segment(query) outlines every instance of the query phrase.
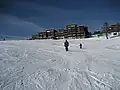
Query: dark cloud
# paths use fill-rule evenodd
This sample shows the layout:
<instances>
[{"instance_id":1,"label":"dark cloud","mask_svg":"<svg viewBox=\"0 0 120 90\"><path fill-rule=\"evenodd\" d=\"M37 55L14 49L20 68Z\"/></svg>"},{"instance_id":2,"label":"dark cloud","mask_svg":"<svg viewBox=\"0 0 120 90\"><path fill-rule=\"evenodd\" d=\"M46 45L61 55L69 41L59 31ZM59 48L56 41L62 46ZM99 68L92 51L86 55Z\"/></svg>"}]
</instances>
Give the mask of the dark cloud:
<instances>
[{"instance_id":1,"label":"dark cloud","mask_svg":"<svg viewBox=\"0 0 120 90\"><path fill-rule=\"evenodd\" d=\"M0 0L0 14L2 14L2 16L0 16L0 33L11 34L15 35L16 33L20 35L29 35L36 32L41 30L42 28L40 27L47 28L64 28L66 24L73 23L81 24L85 24L89 26L91 28L95 27L96 28L100 27L105 21L108 21L115 22L120 19L119 15L120 15L119 10L120 12L119 5L119 1L117 0Z\"/></svg>"},{"instance_id":2,"label":"dark cloud","mask_svg":"<svg viewBox=\"0 0 120 90\"><path fill-rule=\"evenodd\" d=\"M6 11L10 9L12 6L13 5L15 5L17 1L18 2L25 2L29 3L28 2L32 3L36 3L40 6L52 7L62 9L73 10L77 10L92 11L99 11L103 10L116 11L120 11L120 1L118 0L0 0L0 7L2 11ZM25 6L24 8L26 8Z\"/></svg>"},{"instance_id":3,"label":"dark cloud","mask_svg":"<svg viewBox=\"0 0 120 90\"><path fill-rule=\"evenodd\" d=\"M102 1L100 0L20 0L22 1L26 1L31 2L29 1L34 2L35 2L39 4L40 5L48 6L58 8L65 9L69 9L73 10L78 9L76 10L87 9L89 7L90 8L99 7L103 4L104 4L103 0Z\"/></svg>"},{"instance_id":4,"label":"dark cloud","mask_svg":"<svg viewBox=\"0 0 120 90\"><path fill-rule=\"evenodd\" d=\"M14 3L14 0L0 0L0 14L2 12L6 12L11 8Z\"/></svg>"},{"instance_id":5,"label":"dark cloud","mask_svg":"<svg viewBox=\"0 0 120 90\"><path fill-rule=\"evenodd\" d=\"M107 3L108 7L116 11L119 11L120 13L120 0L107 0Z\"/></svg>"},{"instance_id":6,"label":"dark cloud","mask_svg":"<svg viewBox=\"0 0 120 90\"><path fill-rule=\"evenodd\" d=\"M99 11L103 10L116 11L120 11L120 0L34 0L37 2L41 5L51 6L54 7L63 9L74 10L78 10L93 11Z\"/></svg>"},{"instance_id":7,"label":"dark cloud","mask_svg":"<svg viewBox=\"0 0 120 90\"><path fill-rule=\"evenodd\" d=\"M106 8L111 8L111 6L116 9L118 9L120 6L119 7L120 1L118 0L18 0L16 1L31 2L35 2L39 4L39 5L43 5L53 7L64 9L71 9L75 10L75 9L79 10L84 9L90 9L91 8L92 9L103 8L101 9Z\"/></svg>"},{"instance_id":8,"label":"dark cloud","mask_svg":"<svg viewBox=\"0 0 120 90\"><path fill-rule=\"evenodd\" d=\"M19 36L19 35L22 36L28 36L32 35L32 34L37 32L41 30L43 30L45 29L35 24L34 23L19 19L18 17L8 15L4 14L0 14L0 18L1 16L0 21L0 34L12 35Z\"/></svg>"}]
</instances>

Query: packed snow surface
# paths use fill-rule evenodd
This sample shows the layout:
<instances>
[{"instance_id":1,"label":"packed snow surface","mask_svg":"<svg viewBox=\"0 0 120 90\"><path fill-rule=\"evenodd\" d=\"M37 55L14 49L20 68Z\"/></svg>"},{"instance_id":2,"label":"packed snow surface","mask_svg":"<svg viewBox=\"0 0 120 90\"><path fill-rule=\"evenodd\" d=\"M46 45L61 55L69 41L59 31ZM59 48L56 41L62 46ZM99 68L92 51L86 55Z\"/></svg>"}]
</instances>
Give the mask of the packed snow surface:
<instances>
[{"instance_id":1,"label":"packed snow surface","mask_svg":"<svg viewBox=\"0 0 120 90\"><path fill-rule=\"evenodd\" d=\"M114 38L106 40L105 38L96 39L88 39L68 40L70 44L69 50L70 51L66 52L63 45L64 41L65 40L37 40L31 41L27 40L13 41L1 41L0 44L0 90L120 90L120 38L118 37L119 38ZM83 49L79 49L79 44L81 41L83 45Z\"/></svg>"}]
</instances>

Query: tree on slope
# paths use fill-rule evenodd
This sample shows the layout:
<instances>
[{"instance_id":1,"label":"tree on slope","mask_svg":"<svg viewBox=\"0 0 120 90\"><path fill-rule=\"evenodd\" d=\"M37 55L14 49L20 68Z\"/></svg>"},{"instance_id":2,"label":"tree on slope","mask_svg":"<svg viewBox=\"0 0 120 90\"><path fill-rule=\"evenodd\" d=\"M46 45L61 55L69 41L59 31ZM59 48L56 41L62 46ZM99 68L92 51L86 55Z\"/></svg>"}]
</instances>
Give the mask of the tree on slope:
<instances>
[{"instance_id":1,"label":"tree on slope","mask_svg":"<svg viewBox=\"0 0 120 90\"><path fill-rule=\"evenodd\" d=\"M108 38L108 31L109 25L106 21L104 24L104 30L106 37L107 40Z\"/></svg>"},{"instance_id":2,"label":"tree on slope","mask_svg":"<svg viewBox=\"0 0 120 90\"><path fill-rule=\"evenodd\" d=\"M118 21L117 24L116 23L117 26L117 30L119 36L120 34L120 23Z\"/></svg>"},{"instance_id":3,"label":"tree on slope","mask_svg":"<svg viewBox=\"0 0 120 90\"><path fill-rule=\"evenodd\" d=\"M57 31L55 30L53 30L53 39L57 39L56 36Z\"/></svg>"}]
</instances>

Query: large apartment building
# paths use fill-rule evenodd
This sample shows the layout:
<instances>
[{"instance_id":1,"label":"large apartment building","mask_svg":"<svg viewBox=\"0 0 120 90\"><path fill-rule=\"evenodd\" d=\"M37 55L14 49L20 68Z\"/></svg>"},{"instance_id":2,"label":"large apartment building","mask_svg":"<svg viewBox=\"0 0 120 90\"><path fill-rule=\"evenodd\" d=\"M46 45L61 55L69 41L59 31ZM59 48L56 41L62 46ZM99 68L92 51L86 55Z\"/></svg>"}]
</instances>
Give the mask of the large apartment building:
<instances>
[{"instance_id":1,"label":"large apartment building","mask_svg":"<svg viewBox=\"0 0 120 90\"><path fill-rule=\"evenodd\" d=\"M88 27L86 26L77 26L77 24L68 24L70 25L66 25L65 29L61 29L57 30L53 29L47 30L44 32L40 32L38 36L39 36L39 39L56 39L71 38L86 38L88 34Z\"/></svg>"},{"instance_id":2,"label":"large apartment building","mask_svg":"<svg viewBox=\"0 0 120 90\"><path fill-rule=\"evenodd\" d=\"M88 27L84 26L77 26L77 24L69 24L71 25L67 25L65 31L64 29L65 37L66 38L70 37L73 38L83 38L87 37L88 33Z\"/></svg>"}]
</instances>

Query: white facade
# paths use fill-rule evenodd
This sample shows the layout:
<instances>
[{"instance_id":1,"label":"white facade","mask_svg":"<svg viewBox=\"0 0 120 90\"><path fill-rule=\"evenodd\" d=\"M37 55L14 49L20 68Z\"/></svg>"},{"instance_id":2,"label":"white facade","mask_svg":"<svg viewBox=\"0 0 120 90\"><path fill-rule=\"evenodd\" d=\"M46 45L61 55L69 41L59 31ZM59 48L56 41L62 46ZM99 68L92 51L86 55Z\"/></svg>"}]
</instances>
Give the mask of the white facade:
<instances>
[{"instance_id":1,"label":"white facade","mask_svg":"<svg viewBox=\"0 0 120 90\"><path fill-rule=\"evenodd\" d=\"M111 32L110 37L111 38L116 37L120 35L118 32Z\"/></svg>"}]
</instances>

